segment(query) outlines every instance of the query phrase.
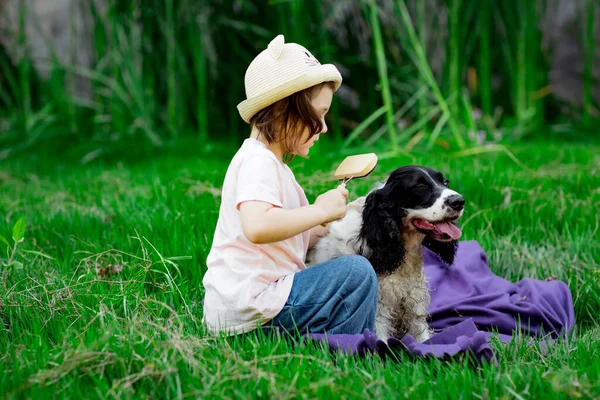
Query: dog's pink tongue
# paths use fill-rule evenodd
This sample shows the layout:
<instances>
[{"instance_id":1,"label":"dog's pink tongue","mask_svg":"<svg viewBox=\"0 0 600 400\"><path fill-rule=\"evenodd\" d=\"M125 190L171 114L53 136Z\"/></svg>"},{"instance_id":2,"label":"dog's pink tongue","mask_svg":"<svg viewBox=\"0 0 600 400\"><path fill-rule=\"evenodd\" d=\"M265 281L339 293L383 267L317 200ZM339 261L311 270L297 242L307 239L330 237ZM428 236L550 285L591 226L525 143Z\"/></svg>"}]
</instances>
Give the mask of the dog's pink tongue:
<instances>
[{"instance_id":1,"label":"dog's pink tongue","mask_svg":"<svg viewBox=\"0 0 600 400\"><path fill-rule=\"evenodd\" d=\"M449 222L443 222L445 223L440 223L436 224L436 228L440 231L447 234L451 238L454 240L458 240L461 236L462 234L461 230L455 225Z\"/></svg>"}]
</instances>

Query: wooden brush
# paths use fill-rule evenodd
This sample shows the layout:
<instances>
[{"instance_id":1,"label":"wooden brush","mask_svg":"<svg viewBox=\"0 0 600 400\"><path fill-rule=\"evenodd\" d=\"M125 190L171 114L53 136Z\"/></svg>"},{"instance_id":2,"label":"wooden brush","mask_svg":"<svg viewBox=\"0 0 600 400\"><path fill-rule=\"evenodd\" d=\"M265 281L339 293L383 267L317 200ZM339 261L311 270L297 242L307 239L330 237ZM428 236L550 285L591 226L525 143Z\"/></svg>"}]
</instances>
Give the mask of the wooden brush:
<instances>
[{"instance_id":1,"label":"wooden brush","mask_svg":"<svg viewBox=\"0 0 600 400\"><path fill-rule=\"evenodd\" d=\"M342 181L342 185L345 186L347 182L354 178L361 178L367 176L373 171L377 164L378 158L375 153L369 153L367 154L363 154L346 157L336 170L334 174L335 178Z\"/></svg>"},{"instance_id":2,"label":"wooden brush","mask_svg":"<svg viewBox=\"0 0 600 400\"><path fill-rule=\"evenodd\" d=\"M335 178L341 181L342 186L345 186L351 179L364 177L368 175L373 171L377 164L378 158L375 153L370 153L366 154L363 154L346 157L336 170L334 174ZM328 223L323 223L322 226L326 227Z\"/></svg>"}]
</instances>

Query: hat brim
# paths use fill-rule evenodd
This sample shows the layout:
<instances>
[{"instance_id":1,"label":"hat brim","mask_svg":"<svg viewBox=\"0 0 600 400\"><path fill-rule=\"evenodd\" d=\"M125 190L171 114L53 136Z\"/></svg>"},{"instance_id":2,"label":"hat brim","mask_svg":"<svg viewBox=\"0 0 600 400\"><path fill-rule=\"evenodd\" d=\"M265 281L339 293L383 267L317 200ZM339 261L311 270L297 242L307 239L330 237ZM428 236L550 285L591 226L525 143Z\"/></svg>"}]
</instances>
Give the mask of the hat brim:
<instances>
[{"instance_id":1,"label":"hat brim","mask_svg":"<svg viewBox=\"0 0 600 400\"><path fill-rule=\"evenodd\" d=\"M302 75L277 87L259 95L243 101L237 106L240 115L245 122L250 123L250 119L259 111L268 106L292 94L319 84L325 82L331 81L335 83L334 92L341 86L342 78L337 68L331 64L325 64L313 69Z\"/></svg>"}]
</instances>

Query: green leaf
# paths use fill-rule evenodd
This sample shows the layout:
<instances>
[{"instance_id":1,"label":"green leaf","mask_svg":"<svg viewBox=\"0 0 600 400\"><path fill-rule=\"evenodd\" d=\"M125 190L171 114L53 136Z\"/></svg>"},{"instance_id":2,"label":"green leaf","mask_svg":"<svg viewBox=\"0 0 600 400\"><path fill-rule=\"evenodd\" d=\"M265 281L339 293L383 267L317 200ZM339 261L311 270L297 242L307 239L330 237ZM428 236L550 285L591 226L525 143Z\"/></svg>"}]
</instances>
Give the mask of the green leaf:
<instances>
[{"instance_id":1,"label":"green leaf","mask_svg":"<svg viewBox=\"0 0 600 400\"><path fill-rule=\"evenodd\" d=\"M16 222L16 223L13 228L13 240L18 243L24 240L25 228L25 222L23 217Z\"/></svg>"},{"instance_id":2,"label":"green leaf","mask_svg":"<svg viewBox=\"0 0 600 400\"><path fill-rule=\"evenodd\" d=\"M10 245L8 241L1 235L0 236L0 241L4 242L9 248L10 246Z\"/></svg>"}]
</instances>

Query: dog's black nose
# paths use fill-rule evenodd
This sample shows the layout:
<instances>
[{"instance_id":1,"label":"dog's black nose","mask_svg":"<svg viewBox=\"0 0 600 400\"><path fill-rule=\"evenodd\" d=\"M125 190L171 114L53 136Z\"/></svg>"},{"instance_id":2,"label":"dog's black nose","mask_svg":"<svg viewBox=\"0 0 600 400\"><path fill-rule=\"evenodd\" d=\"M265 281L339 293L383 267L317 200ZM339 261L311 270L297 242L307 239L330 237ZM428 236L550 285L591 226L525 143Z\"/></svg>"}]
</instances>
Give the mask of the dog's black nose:
<instances>
[{"instance_id":1,"label":"dog's black nose","mask_svg":"<svg viewBox=\"0 0 600 400\"><path fill-rule=\"evenodd\" d=\"M446 197L445 203L451 208L457 211L461 211L464 207L465 201L463 197L457 194L456 195L452 195L447 198Z\"/></svg>"}]
</instances>

